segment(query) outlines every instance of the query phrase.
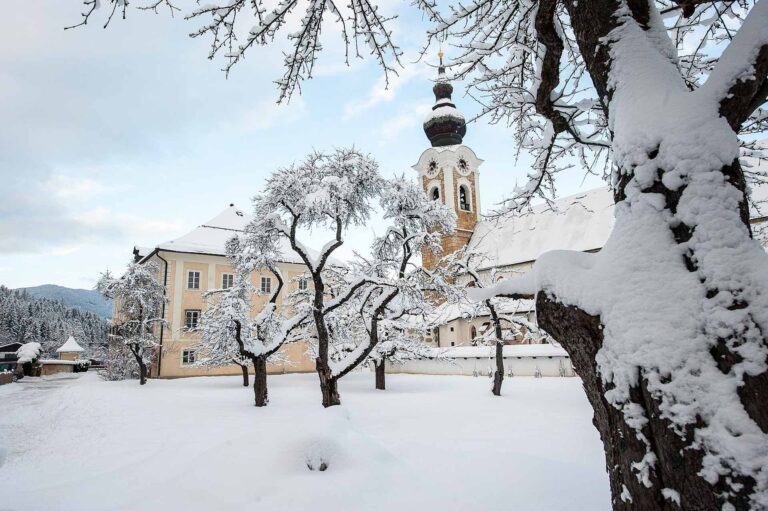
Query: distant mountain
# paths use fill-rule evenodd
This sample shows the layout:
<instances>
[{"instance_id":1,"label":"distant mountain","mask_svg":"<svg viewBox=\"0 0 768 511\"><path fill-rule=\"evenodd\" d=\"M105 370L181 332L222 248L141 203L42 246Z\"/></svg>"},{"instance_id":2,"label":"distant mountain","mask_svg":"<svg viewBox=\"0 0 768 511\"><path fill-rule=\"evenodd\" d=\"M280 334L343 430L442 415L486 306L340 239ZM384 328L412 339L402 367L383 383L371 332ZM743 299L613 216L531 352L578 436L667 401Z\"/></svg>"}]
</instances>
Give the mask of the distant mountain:
<instances>
[{"instance_id":1,"label":"distant mountain","mask_svg":"<svg viewBox=\"0 0 768 511\"><path fill-rule=\"evenodd\" d=\"M103 297L97 290L76 289L55 285L49 284L40 286L18 289L24 290L32 296L42 298L46 298L59 301L67 306L77 308L94 313L105 319L110 319L112 315L112 301Z\"/></svg>"}]
</instances>

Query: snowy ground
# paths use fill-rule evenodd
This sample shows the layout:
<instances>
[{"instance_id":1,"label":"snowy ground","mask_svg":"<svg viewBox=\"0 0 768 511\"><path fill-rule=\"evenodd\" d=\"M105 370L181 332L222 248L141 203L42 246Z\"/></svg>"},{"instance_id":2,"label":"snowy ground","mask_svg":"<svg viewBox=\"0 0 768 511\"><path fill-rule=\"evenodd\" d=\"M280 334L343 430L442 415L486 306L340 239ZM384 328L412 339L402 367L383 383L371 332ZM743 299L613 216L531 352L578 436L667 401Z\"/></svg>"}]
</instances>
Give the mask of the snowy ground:
<instances>
[{"instance_id":1,"label":"snowy ground","mask_svg":"<svg viewBox=\"0 0 768 511\"><path fill-rule=\"evenodd\" d=\"M502 399L491 396L488 379L457 376L390 375L386 392L372 390L373 376L368 372L349 375L341 384L342 408L322 409L315 375L270 376L270 406L264 410L252 407L252 390L238 386L238 377L196 378L164 381L152 380L142 389L136 382L104 382L91 372L78 378L30 379L0 388L0 509L17 511L92 510L335 510L511 510L610 509L610 500L602 447L591 421L591 411L577 378L514 378L506 381ZM306 456L327 456L331 467L325 472L307 470Z\"/></svg>"}]
</instances>

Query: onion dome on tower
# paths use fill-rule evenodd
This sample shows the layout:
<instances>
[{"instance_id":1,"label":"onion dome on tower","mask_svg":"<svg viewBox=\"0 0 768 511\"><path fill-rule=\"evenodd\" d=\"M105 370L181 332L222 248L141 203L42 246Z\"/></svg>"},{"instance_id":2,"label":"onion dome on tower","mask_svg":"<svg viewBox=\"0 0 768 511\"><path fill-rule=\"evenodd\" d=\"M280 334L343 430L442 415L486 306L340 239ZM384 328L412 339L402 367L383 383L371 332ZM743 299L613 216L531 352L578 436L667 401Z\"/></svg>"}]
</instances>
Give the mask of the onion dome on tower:
<instances>
[{"instance_id":1,"label":"onion dome on tower","mask_svg":"<svg viewBox=\"0 0 768 511\"><path fill-rule=\"evenodd\" d=\"M433 88L436 100L434 105L426 117L423 124L424 130L433 147L447 146L461 144L466 131L466 125L464 116L456 107L451 98L453 88L446 77L445 68L442 61L443 53L439 51L440 64L438 70L438 78Z\"/></svg>"}]
</instances>

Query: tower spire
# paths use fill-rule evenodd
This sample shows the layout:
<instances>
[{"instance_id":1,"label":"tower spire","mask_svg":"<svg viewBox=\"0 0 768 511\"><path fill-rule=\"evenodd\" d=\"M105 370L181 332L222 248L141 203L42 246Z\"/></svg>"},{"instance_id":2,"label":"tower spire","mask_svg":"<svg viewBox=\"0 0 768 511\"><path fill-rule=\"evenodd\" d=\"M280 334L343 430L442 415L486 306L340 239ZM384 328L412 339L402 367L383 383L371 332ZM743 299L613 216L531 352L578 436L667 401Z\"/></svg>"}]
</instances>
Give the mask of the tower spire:
<instances>
[{"instance_id":1,"label":"tower spire","mask_svg":"<svg viewBox=\"0 0 768 511\"><path fill-rule=\"evenodd\" d=\"M447 146L461 144L466 131L466 125L464 116L456 107L451 98L453 88L446 76L443 60L444 53L441 46L438 52L439 61L438 76L433 91L436 99L431 111L426 117L423 125L425 133L433 147Z\"/></svg>"}]
</instances>

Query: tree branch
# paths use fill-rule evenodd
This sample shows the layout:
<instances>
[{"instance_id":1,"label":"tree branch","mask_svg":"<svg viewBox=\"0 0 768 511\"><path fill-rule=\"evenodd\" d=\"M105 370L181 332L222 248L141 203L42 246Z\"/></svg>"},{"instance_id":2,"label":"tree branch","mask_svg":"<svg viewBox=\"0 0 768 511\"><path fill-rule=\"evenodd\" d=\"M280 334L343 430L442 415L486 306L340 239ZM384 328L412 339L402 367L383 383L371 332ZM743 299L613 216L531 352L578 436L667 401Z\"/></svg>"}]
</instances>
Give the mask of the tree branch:
<instances>
[{"instance_id":1,"label":"tree branch","mask_svg":"<svg viewBox=\"0 0 768 511\"><path fill-rule=\"evenodd\" d=\"M720 104L719 112L736 132L755 110L765 103L768 96L768 1L757 1L747 16L741 28L721 56L717 65L702 89L703 93L710 95Z\"/></svg>"}]
</instances>

